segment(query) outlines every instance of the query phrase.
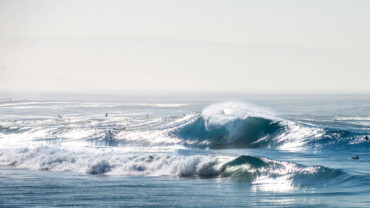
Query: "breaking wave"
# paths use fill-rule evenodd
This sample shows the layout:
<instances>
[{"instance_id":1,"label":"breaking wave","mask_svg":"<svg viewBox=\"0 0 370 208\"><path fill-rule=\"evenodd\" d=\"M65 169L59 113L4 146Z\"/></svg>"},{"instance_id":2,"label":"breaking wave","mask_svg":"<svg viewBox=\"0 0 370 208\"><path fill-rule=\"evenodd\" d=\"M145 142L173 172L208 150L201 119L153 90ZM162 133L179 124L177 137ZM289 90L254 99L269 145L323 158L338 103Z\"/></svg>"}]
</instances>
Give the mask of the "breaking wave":
<instances>
[{"instance_id":1,"label":"breaking wave","mask_svg":"<svg viewBox=\"0 0 370 208\"><path fill-rule=\"evenodd\" d=\"M293 190L300 187L326 186L334 183L337 187L357 184L360 185L368 184L369 179L363 176L355 175L346 172L340 169L334 169L317 165L307 166L292 162L278 161L265 158L246 155L232 156L228 156L216 154L199 154L183 155L176 152L168 153L152 152L140 153L119 151L119 149L89 149L82 151L74 151L48 146L42 146L34 148L22 148L3 151L0 154L0 165L7 165L19 168L24 168L35 170L71 172L75 173L97 175L122 176L130 176L151 177L156 176L219 179L236 181L255 185L254 188L266 191L280 192L282 191Z\"/></svg>"},{"instance_id":2,"label":"breaking wave","mask_svg":"<svg viewBox=\"0 0 370 208\"><path fill-rule=\"evenodd\" d=\"M222 103L210 106L204 109L201 115L187 124L173 130L171 134L176 137L184 139L186 141L195 141L198 147L208 147L216 149L231 148L269 148L292 149L307 146L322 147L326 145L349 145L367 142L363 138L368 132L355 129L344 129L333 127L322 126L310 123L300 123L282 119L272 115L268 110L252 107L243 103L229 102L231 103Z\"/></svg>"},{"instance_id":3,"label":"breaking wave","mask_svg":"<svg viewBox=\"0 0 370 208\"><path fill-rule=\"evenodd\" d=\"M80 145L111 146L115 147L124 146L182 146L188 148L204 148L219 149L242 148L277 148L291 150L300 147L324 147L328 145L354 145L366 142L363 137L370 132L363 130L334 128L310 123L295 122L279 118L271 111L243 103L233 102L215 104L207 107L200 113L185 115L181 117L161 118L135 117L87 118L75 117L59 119L35 119L0 122L0 131L1 147L17 146L21 142L31 142L58 143Z\"/></svg>"},{"instance_id":4,"label":"breaking wave","mask_svg":"<svg viewBox=\"0 0 370 208\"><path fill-rule=\"evenodd\" d=\"M338 169L332 169L321 166L306 166L291 162L274 161L266 158L262 158L245 155L235 156L209 155L181 155L174 153L129 153L118 150L96 149L89 149L86 151L73 151L47 146L32 148L22 148L14 150L3 151L0 155L0 164L5 165L36 170L61 171L96 175L102 174L122 176L166 176L187 177L226 178L239 181L248 182L258 182L259 180L268 178L289 180L292 186L317 184L318 180L327 183L334 179L337 182L353 176Z\"/></svg>"}]
</instances>

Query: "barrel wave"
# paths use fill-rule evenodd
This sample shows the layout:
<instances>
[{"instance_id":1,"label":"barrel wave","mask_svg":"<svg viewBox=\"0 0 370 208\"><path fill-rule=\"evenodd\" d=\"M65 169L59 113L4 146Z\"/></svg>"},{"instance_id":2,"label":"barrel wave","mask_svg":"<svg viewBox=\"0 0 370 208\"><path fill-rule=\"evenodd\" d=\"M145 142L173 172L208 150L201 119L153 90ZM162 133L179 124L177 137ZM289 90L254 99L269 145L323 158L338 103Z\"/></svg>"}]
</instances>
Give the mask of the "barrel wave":
<instances>
[{"instance_id":1,"label":"barrel wave","mask_svg":"<svg viewBox=\"0 0 370 208\"><path fill-rule=\"evenodd\" d=\"M220 148L236 148L257 147L263 145L260 139L268 140L274 137L282 131L284 127L279 120L268 115L266 110L251 106L245 103L235 102L229 102L225 103L220 103L209 106L204 109L198 119L191 123L175 130L172 133L177 136L189 140L198 140L202 142L207 141L208 147L217 149Z\"/></svg>"},{"instance_id":2,"label":"barrel wave","mask_svg":"<svg viewBox=\"0 0 370 208\"><path fill-rule=\"evenodd\" d=\"M272 138L278 134L283 130L283 126L279 122L264 118L254 117L249 117L245 119L236 119L219 126L207 126L207 123L202 116L195 121L188 125L173 131L172 134L186 140L196 140L199 142L199 146L202 147L202 141L208 141L207 146L215 149L222 148L236 148L259 147L269 145L261 141L257 142L262 138L269 139L267 138Z\"/></svg>"},{"instance_id":3,"label":"barrel wave","mask_svg":"<svg viewBox=\"0 0 370 208\"><path fill-rule=\"evenodd\" d=\"M195 119L171 131L171 135L186 141L194 141L197 147L203 148L222 149L245 148L284 148L307 147L324 147L328 145L333 146L343 146L361 144L366 142L363 138L369 131L365 129L350 128L347 126L345 128L309 122L297 122L279 118L264 109L257 108L244 103L232 102L227 103L221 103L209 106Z\"/></svg>"}]
</instances>

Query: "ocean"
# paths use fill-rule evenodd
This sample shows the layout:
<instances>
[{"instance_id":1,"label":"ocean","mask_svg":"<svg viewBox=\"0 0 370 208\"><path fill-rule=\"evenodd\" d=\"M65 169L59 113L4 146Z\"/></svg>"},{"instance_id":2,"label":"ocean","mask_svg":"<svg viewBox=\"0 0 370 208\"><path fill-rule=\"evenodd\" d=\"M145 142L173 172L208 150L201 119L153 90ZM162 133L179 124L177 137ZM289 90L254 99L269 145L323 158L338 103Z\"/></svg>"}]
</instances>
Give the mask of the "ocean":
<instances>
[{"instance_id":1,"label":"ocean","mask_svg":"<svg viewBox=\"0 0 370 208\"><path fill-rule=\"evenodd\" d=\"M3 94L0 98L0 207L370 207L370 140L365 139L370 133L370 96L365 94L351 95L329 94L296 95L290 94L175 94L147 95L41 94L37 95L17 94Z\"/></svg>"}]
</instances>

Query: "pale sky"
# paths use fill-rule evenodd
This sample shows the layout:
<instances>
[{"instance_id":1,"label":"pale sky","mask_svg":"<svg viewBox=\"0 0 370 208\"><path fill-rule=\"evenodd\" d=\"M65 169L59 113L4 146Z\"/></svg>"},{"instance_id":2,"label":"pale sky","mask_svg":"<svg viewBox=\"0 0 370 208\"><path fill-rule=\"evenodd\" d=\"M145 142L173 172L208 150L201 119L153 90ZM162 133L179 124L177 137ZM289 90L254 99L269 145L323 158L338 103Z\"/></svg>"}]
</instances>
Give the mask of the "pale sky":
<instances>
[{"instance_id":1,"label":"pale sky","mask_svg":"<svg viewBox=\"0 0 370 208\"><path fill-rule=\"evenodd\" d=\"M189 1L163 0L153 1L95 0L83 1L79 0L59 1L0 0L0 91L25 90L62 91L183 91L195 92L200 91L275 92L370 92L370 0L312 0L308 1L290 0L241 0L227 1L205 0Z\"/></svg>"}]
</instances>

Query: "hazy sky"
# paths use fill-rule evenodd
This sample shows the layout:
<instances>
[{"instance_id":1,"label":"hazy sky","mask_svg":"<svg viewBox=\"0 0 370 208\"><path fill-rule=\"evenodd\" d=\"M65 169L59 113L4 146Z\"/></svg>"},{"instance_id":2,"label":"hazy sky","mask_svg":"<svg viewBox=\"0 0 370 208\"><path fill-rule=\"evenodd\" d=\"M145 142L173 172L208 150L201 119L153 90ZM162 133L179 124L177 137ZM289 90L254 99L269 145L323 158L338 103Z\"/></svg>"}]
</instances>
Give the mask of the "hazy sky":
<instances>
[{"instance_id":1,"label":"hazy sky","mask_svg":"<svg viewBox=\"0 0 370 208\"><path fill-rule=\"evenodd\" d=\"M83 1L79 0L59 1L0 0L0 90L109 91L215 91L268 92L370 92L370 0L312 0L308 1L290 0L250 0L218 1L214 0L180 1L153 1L95 0Z\"/></svg>"}]
</instances>

